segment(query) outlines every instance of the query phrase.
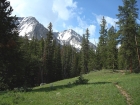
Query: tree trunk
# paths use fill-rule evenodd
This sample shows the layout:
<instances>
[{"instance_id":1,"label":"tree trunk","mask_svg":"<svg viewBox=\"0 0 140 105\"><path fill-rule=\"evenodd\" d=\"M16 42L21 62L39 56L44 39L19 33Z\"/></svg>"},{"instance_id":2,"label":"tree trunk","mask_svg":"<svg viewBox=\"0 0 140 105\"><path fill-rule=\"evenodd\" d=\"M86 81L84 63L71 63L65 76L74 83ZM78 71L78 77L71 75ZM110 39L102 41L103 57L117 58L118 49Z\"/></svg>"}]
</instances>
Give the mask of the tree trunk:
<instances>
[{"instance_id":1,"label":"tree trunk","mask_svg":"<svg viewBox=\"0 0 140 105\"><path fill-rule=\"evenodd\" d=\"M130 73L132 73L132 56L130 59Z\"/></svg>"},{"instance_id":2,"label":"tree trunk","mask_svg":"<svg viewBox=\"0 0 140 105\"><path fill-rule=\"evenodd\" d=\"M44 80L43 75L44 77L43 73L44 75L43 69L42 67L41 72L41 83L44 83L43 78Z\"/></svg>"},{"instance_id":3,"label":"tree trunk","mask_svg":"<svg viewBox=\"0 0 140 105\"><path fill-rule=\"evenodd\" d=\"M113 73L114 71L114 60L113 62Z\"/></svg>"},{"instance_id":4,"label":"tree trunk","mask_svg":"<svg viewBox=\"0 0 140 105\"><path fill-rule=\"evenodd\" d=\"M140 66L140 55L139 50L137 46L138 44L137 43L136 36L135 34L135 39L137 52L139 64L139 68Z\"/></svg>"}]
</instances>

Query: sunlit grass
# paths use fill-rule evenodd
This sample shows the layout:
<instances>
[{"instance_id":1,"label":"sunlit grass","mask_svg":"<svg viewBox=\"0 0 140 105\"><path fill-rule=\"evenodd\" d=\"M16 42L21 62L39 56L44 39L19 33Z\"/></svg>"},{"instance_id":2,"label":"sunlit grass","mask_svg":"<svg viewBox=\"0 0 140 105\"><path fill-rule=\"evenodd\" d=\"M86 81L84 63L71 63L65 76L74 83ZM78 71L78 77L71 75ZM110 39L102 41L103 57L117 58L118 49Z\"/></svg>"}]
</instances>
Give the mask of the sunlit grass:
<instances>
[{"instance_id":1,"label":"sunlit grass","mask_svg":"<svg viewBox=\"0 0 140 105\"><path fill-rule=\"evenodd\" d=\"M125 97L121 94L114 84L114 82L118 82L119 85L130 94L131 97L134 105L139 105L140 101L139 102L140 94L139 90L140 88L140 74L127 74L114 72L107 70L104 70L100 71L92 72L86 75L84 75L84 78L89 79L89 80L88 84L82 85L76 85L72 84L77 78L68 79L52 83L54 87L51 87L51 84L48 84L41 86L33 88L33 90L29 92L16 92L18 93L10 92L0 92L0 105L127 105ZM68 85L70 81L71 85Z\"/></svg>"}]
</instances>

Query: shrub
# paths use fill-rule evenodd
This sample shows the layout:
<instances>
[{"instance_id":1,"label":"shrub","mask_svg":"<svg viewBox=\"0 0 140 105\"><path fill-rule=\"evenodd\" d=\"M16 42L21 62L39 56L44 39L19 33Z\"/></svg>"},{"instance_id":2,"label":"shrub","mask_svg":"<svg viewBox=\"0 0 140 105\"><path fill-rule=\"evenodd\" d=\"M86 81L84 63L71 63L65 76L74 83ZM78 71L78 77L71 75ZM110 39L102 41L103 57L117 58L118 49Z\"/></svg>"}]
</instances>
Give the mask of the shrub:
<instances>
[{"instance_id":1,"label":"shrub","mask_svg":"<svg viewBox=\"0 0 140 105\"><path fill-rule=\"evenodd\" d=\"M40 86L42 86L46 84L47 83L41 83Z\"/></svg>"},{"instance_id":2,"label":"shrub","mask_svg":"<svg viewBox=\"0 0 140 105\"><path fill-rule=\"evenodd\" d=\"M81 75L80 75L77 80L74 81L74 84L87 84L89 80L87 79L83 79L85 78Z\"/></svg>"},{"instance_id":3,"label":"shrub","mask_svg":"<svg viewBox=\"0 0 140 105\"><path fill-rule=\"evenodd\" d=\"M18 88L14 88L13 91L16 92L28 92L32 90L32 88L22 87Z\"/></svg>"}]
</instances>

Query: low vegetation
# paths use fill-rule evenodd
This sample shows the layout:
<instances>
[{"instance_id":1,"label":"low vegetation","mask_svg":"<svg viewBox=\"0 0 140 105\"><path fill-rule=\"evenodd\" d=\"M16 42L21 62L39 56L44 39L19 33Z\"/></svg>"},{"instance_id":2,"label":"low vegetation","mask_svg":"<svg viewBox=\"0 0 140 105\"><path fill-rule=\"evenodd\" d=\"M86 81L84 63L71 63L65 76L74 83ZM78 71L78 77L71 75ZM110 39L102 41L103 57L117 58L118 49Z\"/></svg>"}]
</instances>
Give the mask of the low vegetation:
<instances>
[{"instance_id":1,"label":"low vegetation","mask_svg":"<svg viewBox=\"0 0 140 105\"><path fill-rule=\"evenodd\" d=\"M1 0L0 3L0 105L139 105L140 103L140 73L139 75L140 69L140 24L137 22L138 16L137 0L122 0L123 5L118 7L118 14L116 14L118 21L116 22L117 28L113 26L107 27L108 24L104 16L101 21L99 33L100 33L99 41L95 49L89 46L89 41L90 33L88 27L83 35L81 45L81 50L79 51L70 45L65 44L61 45L55 40L54 40L52 24L51 21L48 27L48 31L46 34L46 38L42 38L39 40L34 36L30 41L26 35L23 37L19 37L19 33L16 31L17 27L16 20L17 22L16 16L11 16L13 10L11 6L9 1L5 0ZM128 69L129 71L118 70L116 69ZM133 73L137 71L137 74ZM120 45L119 48L116 46ZM108 70L101 70L106 69ZM92 71L97 70L99 71Z\"/></svg>"},{"instance_id":2,"label":"low vegetation","mask_svg":"<svg viewBox=\"0 0 140 105\"><path fill-rule=\"evenodd\" d=\"M66 42L65 44L61 45L59 41L55 37L53 30L53 24L50 22L45 36L40 39L37 38L38 35L30 35L34 37L29 38L26 32L24 37L20 37L17 29L18 25L16 16L12 16L13 10L8 0L2 0L0 3L0 64L0 91L11 90L15 88L19 91L28 91L25 89L38 86L42 83L50 83L61 80L75 77L81 74L86 74L93 70L112 69L113 71L119 69L128 69L131 73L136 72L140 72L140 25L137 20L139 15L138 10L137 0L122 0L122 6L118 6L118 14L116 14L117 21L113 21L117 24L114 26L109 26L105 16L101 20L99 33L100 35L97 46L90 46L89 38L91 38L89 29L87 28L83 34L83 39L75 38L81 42L81 49L77 49L69 43ZM75 81L75 84L84 84L88 82L87 80L83 80L80 76L79 80ZM75 42L73 45L77 45ZM66 84L71 84L70 82Z\"/></svg>"},{"instance_id":3,"label":"low vegetation","mask_svg":"<svg viewBox=\"0 0 140 105\"><path fill-rule=\"evenodd\" d=\"M131 74L123 72L118 71L114 72L109 70L103 70L101 71L94 71L82 76L83 80L90 80L85 84L74 84L75 81L79 81L81 77L79 77L68 79L63 80L51 83L52 84L47 84L33 88L31 91L27 92L18 92L10 91L0 92L0 105L40 105L90 105L127 105L127 101L125 96L122 95L120 91L115 85L116 84L117 84L122 87L122 89L126 91L130 96L132 105L139 105L140 101L139 99L140 93L139 88L140 90L140 74L131 73Z\"/></svg>"}]
</instances>

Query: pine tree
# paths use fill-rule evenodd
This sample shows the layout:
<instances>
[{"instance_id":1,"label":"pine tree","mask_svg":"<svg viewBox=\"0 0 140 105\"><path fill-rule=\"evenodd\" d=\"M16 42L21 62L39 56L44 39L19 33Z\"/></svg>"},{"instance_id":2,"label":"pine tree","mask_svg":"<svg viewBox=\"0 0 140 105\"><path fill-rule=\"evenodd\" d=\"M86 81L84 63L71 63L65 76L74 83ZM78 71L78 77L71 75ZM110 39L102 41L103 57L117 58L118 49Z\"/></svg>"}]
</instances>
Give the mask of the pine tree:
<instances>
[{"instance_id":1,"label":"pine tree","mask_svg":"<svg viewBox=\"0 0 140 105\"><path fill-rule=\"evenodd\" d=\"M85 57L87 57L85 59L86 63L85 61L86 65L85 64L86 67L86 73L90 72L89 71L88 65L89 61L89 52L90 48L89 43L89 37L90 33L89 35L89 29L87 27L85 35L86 40L85 49L85 55L86 53Z\"/></svg>"},{"instance_id":2,"label":"pine tree","mask_svg":"<svg viewBox=\"0 0 140 105\"><path fill-rule=\"evenodd\" d=\"M81 66L82 70L81 73L86 73L85 64L85 57L86 59L85 54L86 50L85 49L85 42L86 44L85 34L84 33L82 39L82 43L81 47L82 45L81 52Z\"/></svg>"},{"instance_id":3,"label":"pine tree","mask_svg":"<svg viewBox=\"0 0 140 105\"><path fill-rule=\"evenodd\" d=\"M65 43L62 47L61 52L61 57L62 69L62 75L63 79L66 78L67 78L66 67L66 46Z\"/></svg>"},{"instance_id":4,"label":"pine tree","mask_svg":"<svg viewBox=\"0 0 140 105\"><path fill-rule=\"evenodd\" d=\"M53 69L54 75L53 78L54 76L54 81L61 80L62 78L62 70L61 57L61 51L60 44L55 41L57 40L54 40L53 46L54 44L54 49L53 62Z\"/></svg>"},{"instance_id":5,"label":"pine tree","mask_svg":"<svg viewBox=\"0 0 140 105\"><path fill-rule=\"evenodd\" d=\"M94 48L90 48L89 53L89 61L88 65L89 71L93 71L93 70L97 69L96 58L96 53Z\"/></svg>"},{"instance_id":6,"label":"pine tree","mask_svg":"<svg viewBox=\"0 0 140 105\"><path fill-rule=\"evenodd\" d=\"M125 51L124 50L122 47L119 47L118 50L118 58L117 56L118 60L118 69L123 70L123 69L127 69L126 66L127 68L125 57L123 56Z\"/></svg>"},{"instance_id":7,"label":"pine tree","mask_svg":"<svg viewBox=\"0 0 140 105\"><path fill-rule=\"evenodd\" d=\"M138 17L138 8L136 8L137 4L136 6L137 1L135 0L123 0L123 6L119 6L119 14L117 14L118 19L119 19L117 23L118 24L120 29L119 30L121 42L121 46L124 52L123 55L126 60L127 68L131 69L130 70L131 73L134 65L135 58L134 55L136 55L136 48L135 39L135 35L137 35L136 32L136 27L137 25L136 20Z\"/></svg>"},{"instance_id":8,"label":"pine tree","mask_svg":"<svg viewBox=\"0 0 140 105\"><path fill-rule=\"evenodd\" d=\"M116 48L117 44L117 35L116 35L114 27L112 26L108 31L107 47L107 68L109 69L113 69L114 72L114 69L117 69L117 46Z\"/></svg>"},{"instance_id":9,"label":"pine tree","mask_svg":"<svg viewBox=\"0 0 140 105\"><path fill-rule=\"evenodd\" d=\"M107 52L107 35L106 22L105 18L103 17L100 25L101 27L99 41L99 43L97 47L97 51L99 62L100 60L99 64L101 67L100 66L101 69L106 68L107 64L106 66Z\"/></svg>"},{"instance_id":10,"label":"pine tree","mask_svg":"<svg viewBox=\"0 0 140 105\"><path fill-rule=\"evenodd\" d=\"M53 36L52 23L50 23L48 27L48 31L46 41L46 64L47 78L46 76L47 80L45 81L52 82L53 80L53 49L54 51L53 44Z\"/></svg>"},{"instance_id":11,"label":"pine tree","mask_svg":"<svg viewBox=\"0 0 140 105\"><path fill-rule=\"evenodd\" d=\"M42 59L43 54L44 50L44 44L45 46L44 41L43 37L42 37L39 42L39 47L40 51L39 52L39 57Z\"/></svg>"},{"instance_id":12,"label":"pine tree","mask_svg":"<svg viewBox=\"0 0 140 105\"><path fill-rule=\"evenodd\" d=\"M9 88L12 89L12 88L17 86L18 85L22 85L22 83L20 83L22 78L22 66L21 62L20 62L22 58L21 57L21 53L19 49L20 44L19 41L18 32L16 31L17 25L15 23L17 18L15 17L17 16L11 16L11 14L13 10L11 6L10 7L10 2L6 0L0 0L0 66L0 90L3 89Z\"/></svg>"},{"instance_id":13,"label":"pine tree","mask_svg":"<svg viewBox=\"0 0 140 105\"><path fill-rule=\"evenodd\" d=\"M38 41L39 43L38 39L37 39L33 36L32 40L30 42L30 48L31 54L35 54L33 55L37 56L39 52L37 48L39 48L39 45Z\"/></svg>"},{"instance_id":14,"label":"pine tree","mask_svg":"<svg viewBox=\"0 0 140 105\"><path fill-rule=\"evenodd\" d=\"M70 70L71 68L70 73L70 77L74 77L79 75L79 69L78 71L79 68L78 67L79 63L78 65L79 61L78 60L79 56L78 58L78 53L74 47L72 47L72 51L71 62L71 66Z\"/></svg>"},{"instance_id":15,"label":"pine tree","mask_svg":"<svg viewBox=\"0 0 140 105\"><path fill-rule=\"evenodd\" d=\"M45 42L43 38L44 37L42 37L39 43L40 48L39 46L40 49L39 53L40 61L39 59L40 67L40 71L38 75L39 75L40 79L40 83L44 83L44 74L45 68L46 64L45 66L46 62L46 51Z\"/></svg>"},{"instance_id":16,"label":"pine tree","mask_svg":"<svg viewBox=\"0 0 140 105\"><path fill-rule=\"evenodd\" d=\"M81 52L82 50L82 72L80 73L88 73L89 72L88 68L89 56L89 39L88 41L89 35L89 30L87 29L85 34L83 34L82 45Z\"/></svg>"},{"instance_id":17,"label":"pine tree","mask_svg":"<svg viewBox=\"0 0 140 105\"><path fill-rule=\"evenodd\" d=\"M138 66L139 64L139 69L140 67L140 25L138 25L137 28L137 37L135 34L135 40L137 48L136 47L137 51L137 55L139 63Z\"/></svg>"},{"instance_id":18,"label":"pine tree","mask_svg":"<svg viewBox=\"0 0 140 105\"><path fill-rule=\"evenodd\" d=\"M66 45L63 45L62 50L61 57L62 55L62 71L63 79L66 78L70 78L71 72L70 74L71 69L72 55L72 46L68 45L64 44Z\"/></svg>"},{"instance_id":19,"label":"pine tree","mask_svg":"<svg viewBox=\"0 0 140 105\"><path fill-rule=\"evenodd\" d=\"M21 50L23 55L22 56L23 60L22 61L23 66L21 67L24 69L23 82L23 86L26 87L32 87L38 84L40 84L41 80L40 75L40 67L41 63L38 62L40 61L39 54L39 41L34 39L34 37L32 40L28 40L28 38L26 34L25 37L19 39L22 39L22 43L20 49Z\"/></svg>"},{"instance_id":20,"label":"pine tree","mask_svg":"<svg viewBox=\"0 0 140 105\"><path fill-rule=\"evenodd\" d=\"M57 69L56 75L57 73L57 80L61 80L62 78L62 70L61 57L61 46L62 45L58 44L57 48L56 52L57 50L56 54L57 56L56 61L56 66L57 64L56 68L57 66L56 70Z\"/></svg>"}]
</instances>

